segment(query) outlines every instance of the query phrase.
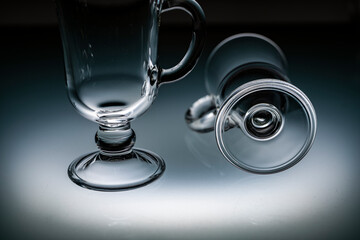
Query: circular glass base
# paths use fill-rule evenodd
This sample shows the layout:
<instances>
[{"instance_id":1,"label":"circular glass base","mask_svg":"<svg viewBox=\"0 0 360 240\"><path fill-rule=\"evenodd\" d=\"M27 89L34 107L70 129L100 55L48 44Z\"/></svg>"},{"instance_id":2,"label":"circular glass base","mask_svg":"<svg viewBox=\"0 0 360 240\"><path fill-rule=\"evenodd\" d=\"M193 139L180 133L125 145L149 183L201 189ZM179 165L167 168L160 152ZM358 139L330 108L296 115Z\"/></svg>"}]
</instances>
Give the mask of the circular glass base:
<instances>
[{"instance_id":1,"label":"circular glass base","mask_svg":"<svg viewBox=\"0 0 360 240\"><path fill-rule=\"evenodd\" d=\"M148 184L160 177L165 169L165 164L162 158L156 154L146 150L134 149L132 152L124 155L102 155L99 151L80 157L71 163L68 169L68 175L73 182L82 187L99 191L120 191L134 189Z\"/></svg>"},{"instance_id":2,"label":"circular glass base","mask_svg":"<svg viewBox=\"0 0 360 240\"><path fill-rule=\"evenodd\" d=\"M305 94L293 85L284 81L273 79L259 79L244 84L235 90L226 100L221 107L218 113L215 126L216 138L219 149L229 162L238 167L253 173L265 174L274 173L288 169L300 161L307 153L310 149L315 139L317 122L314 108ZM228 128L229 122L236 127Z\"/></svg>"}]
</instances>

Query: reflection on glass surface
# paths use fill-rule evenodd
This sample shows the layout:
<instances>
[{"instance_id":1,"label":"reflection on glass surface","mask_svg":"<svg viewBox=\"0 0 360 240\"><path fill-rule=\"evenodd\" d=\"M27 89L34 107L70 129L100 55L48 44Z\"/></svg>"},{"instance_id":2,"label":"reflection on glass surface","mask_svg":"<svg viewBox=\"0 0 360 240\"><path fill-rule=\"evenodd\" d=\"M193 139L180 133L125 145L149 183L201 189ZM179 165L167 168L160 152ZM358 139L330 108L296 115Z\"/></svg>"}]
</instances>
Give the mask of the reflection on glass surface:
<instances>
[{"instance_id":1,"label":"reflection on glass surface","mask_svg":"<svg viewBox=\"0 0 360 240\"><path fill-rule=\"evenodd\" d=\"M360 125L342 124L345 116L360 117L360 111L354 111L354 103L360 101L358 74L353 45L341 34L333 35L333 30L327 34L323 32L315 34L294 27L280 34L269 27L269 32L274 38L287 40L282 46L291 60L290 79L307 93L316 108L319 122L316 140L311 150L301 162L295 167L277 174L265 175L251 174L237 169L224 160L217 148L213 132L203 135L188 129L182 116L189 104L198 97L203 85L203 68L200 64L186 80L164 86L150 110L132 123L138 134L136 145L159 153L166 160L167 169L160 179L144 187L125 192L106 193L81 189L69 180L64 170L75 157L93 151L93 132L97 125L80 117L64 99L62 63L57 31L51 29L45 33L42 29L28 33L17 30L17 40L7 44L2 54L6 61L2 68L2 77L6 86L0 89L2 100L0 104L6 116L1 125L0 145L1 153L2 229L3 239L84 239L88 240L111 239L157 240L164 239L205 239L266 239L270 240L289 239L295 240L312 239L359 239L360 187L359 135ZM216 40L232 34L235 29L222 33L218 31L210 34L208 46L216 44ZM180 55L186 34L180 30L175 36L180 36L174 52ZM173 51L162 53L159 58L176 60ZM328 49L329 45L334 46L341 41L345 43L343 47ZM5 31L2 40L10 37ZM199 154L194 155L188 144ZM44 122L44 110L48 113Z\"/></svg>"},{"instance_id":2,"label":"reflection on glass surface","mask_svg":"<svg viewBox=\"0 0 360 240\"><path fill-rule=\"evenodd\" d=\"M70 178L79 185L90 189L108 191L123 190L143 186L158 178L164 172L165 164L161 157L149 151L137 149L133 149L135 142L135 134L130 125L130 121L140 116L148 109L155 99L159 86L163 83L174 81L182 78L190 72L196 64L204 45L204 13L198 4L192 0L167 1L151 0L102 1L98 0L90 0L86 1L78 0L56 0L64 51L68 95L73 105L78 112L88 119L97 122L100 126L96 136L96 142L100 151L80 157L71 164L68 171ZM157 64L158 36L161 13L178 8L185 10L193 18L193 38L189 48L182 61L172 69L163 69Z\"/></svg>"},{"instance_id":3,"label":"reflection on glass surface","mask_svg":"<svg viewBox=\"0 0 360 240\"><path fill-rule=\"evenodd\" d=\"M226 159L236 166L254 173L272 173L284 170L294 165L304 157L313 143L316 132L316 118L315 111L310 101L304 93L289 82L287 75L287 63L284 55L280 48L271 40L261 35L247 33L233 36L224 40L213 50L207 62L205 76L208 95L196 101L186 114L186 121L192 130L203 133L215 130L216 139L219 149Z\"/></svg>"}]
</instances>

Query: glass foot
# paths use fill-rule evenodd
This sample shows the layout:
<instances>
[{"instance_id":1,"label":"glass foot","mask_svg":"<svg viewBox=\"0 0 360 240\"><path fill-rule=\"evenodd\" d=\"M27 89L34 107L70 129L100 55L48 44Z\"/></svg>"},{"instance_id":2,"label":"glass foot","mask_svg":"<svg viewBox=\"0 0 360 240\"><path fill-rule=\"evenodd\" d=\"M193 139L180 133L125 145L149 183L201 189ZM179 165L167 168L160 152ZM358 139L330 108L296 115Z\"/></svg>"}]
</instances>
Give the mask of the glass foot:
<instances>
[{"instance_id":1,"label":"glass foot","mask_svg":"<svg viewBox=\"0 0 360 240\"><path fill-rule=\"evenodd\" d=\"M276 173L287 169L293 166L301 160L307 153L310 149L315 139L317 122L315 110L307 96L299 89L293 85L284 81L275 79L261 79L251 81L242 85L232 92L222 105L218 113L215 127L217 144L220 150L227 160L235 166L253 173L264 174ZM232 122L233 128L228 129L229 123L227 122Z\"/></svg>"},{"instance_id":2,"label":"glass foot","mask_svg":"<svg viewBox=\"0 0 360 240\"><path fill-rule=\"evenodd\" d=\"M94 190L103 191L120 191L134 189L148 184L160 177L165 169L165 164L162 158L156 154L146 150L138 149L133 149L133 151L124 155L106 155L102 154L98 151L84 156L77 159L71 163L68 169L68 175L73 182L82 187Z\"/></svg>"}]
</instances>

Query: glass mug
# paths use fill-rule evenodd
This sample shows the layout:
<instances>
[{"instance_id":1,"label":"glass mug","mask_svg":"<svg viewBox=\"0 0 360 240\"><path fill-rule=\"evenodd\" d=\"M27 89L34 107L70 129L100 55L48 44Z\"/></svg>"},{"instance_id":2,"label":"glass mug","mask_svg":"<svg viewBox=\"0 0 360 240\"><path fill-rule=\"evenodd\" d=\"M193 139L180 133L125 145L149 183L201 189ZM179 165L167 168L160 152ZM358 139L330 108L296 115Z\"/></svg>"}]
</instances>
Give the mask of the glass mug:
<instances>
[{"instance_id":1,"label":"glass mug","mask_svg":"<svg viewBox=\"0 0 360 240\"><path fill-rule=\"evenodd\" d=\"M273 41L259 34L245 33L230 37L221 42L211 53L206 64L205 77L206 88L209 94L195 102L187 111L185 117L187 123L192 130L203 133L215 130L217 144L221 152L228 161L237 167L255 173L275 173L286 169L297 163L307 154L315 139L317 122L314 108L307 96L299 89L290 83L287 73L287 62L282 51Z\"/></svg>"},{"instance_id":2,"label":"glass mug","mask_svg":"<svg viewBox=\"0 0 360 240\"><path fill-rule=\"evenodd\" d=\"M66 85L70 101L77 111L86 118L100 125L95 138L100 151L83 156L76 160L69 166L68 173L71 180L80 186L94 190L109 191L125 190L145 185L156 179L163 173L165 166L163 159L150 151L133 148L135 141L135 135L130 126L130 122L141 115L150 107L156 96L160 84L171 82L185 77L195 66L204 46L205 34L205 16L200 6L193 0L56 0L57 10L64 53L66 76ZM186 54L179 64L169 69L164 69L158 66L158 36L161 13L176 9L181 9L185 11L192 17L193 23L192 41Z\"/></svg>"}]
</instances>

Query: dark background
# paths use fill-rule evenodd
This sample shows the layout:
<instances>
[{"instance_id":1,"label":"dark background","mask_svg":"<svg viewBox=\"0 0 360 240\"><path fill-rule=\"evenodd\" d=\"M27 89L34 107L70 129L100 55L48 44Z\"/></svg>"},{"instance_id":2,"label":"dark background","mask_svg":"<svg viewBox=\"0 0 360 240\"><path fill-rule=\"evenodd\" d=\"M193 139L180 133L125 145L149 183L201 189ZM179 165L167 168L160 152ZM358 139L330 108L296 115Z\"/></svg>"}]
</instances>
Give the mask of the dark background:
<instances>
[{"instance_id":1,"label":"dark background","mask_svg":"<svg viewBox=\"0 0 360 240\"><path fill-rule=\"evenodd\" d=\"M243 1L235 0L198 0L206 15L209 37L207 43L207 51L225 37L234 33L245 32L255 32L266 35L274 40L280 45L289 43L288 39L296 37L298 44L305 40L311 43L320 42L324 44L352 43L359 42L360 22L360 0L295 0L291 1L281 0L270 1L264 0ZM19 0L17 1L2 1L0 11L0 27L3 31L1 41L13 41L12 37L17 38L18 34L42 35L41 38L54 37L58 39L56 14L53 0ZM163 14L162 28L160 40L161 51L167 50L165 42L175 42L186 41L191 37L186 35L188 31L179 34L179 29L186 30L190 25L190 18L184 13L180 11Z\"/></svg>"},{"instance_id":2,"label":"dark background","mask_svg":"<svg viewBox=\"0 0 360 240\"><path fill-rule=\"evenodd\" d=\"M107 194L84 190L71 183L65 172L71 161L84 153L95 150L93 139L97 126L76 113L67 99L64 81L63 57L54 4L48 0L1 1L0 14L0 142L1 238L6 239L360 239L360 190L359 185L360 155L359 98L360 84L360 1L350 0L284 1L199 0L207 17L208 35L204 53L194 71L184 80L161 87L158 97L148 112L132 124L138 136L136 145L153 151L164 157L167 164L165 175L153 184L133 191ZM213 133L199 135L190 131L183 120L184 113L193 101L206 94L203 75L205 61L212 48L226 37L241 32L256 32L271 38L282 48L289 61L289 74L291 81L308 95L315 107L318 117L318 134L312 150L299 164L282 173L266 176L251 175L234 168L224 160L216 147ZM170 67L179 61L186 49L190 36L190 18L184 13L179 11L163 14L160 37L160 65Z\"/></svg>"},{"instance_id":3,"label":"dark background","mask_svg":"<svg viewBox=\"0 0 360 240\"><path fill-rule=\"evenodd\" d=\"M229 25L297 25L306 24L310 25L317 24L328 24L326 25L341 24L348 25L359 21L360 15L360 5L358 0L318 0L314 1L308 0L295 0L291 1L281 0L270 1L262 0L245 1L229 0L218 1L214 0L198 0L206 13L207 21L210 26ZM55 26L57 22L54 7L53 1L47 0L34 0L30 1L22 0L16 1L2 1L2 5L0 11L0 22L1 26ZM170 22L180 24L184 22L180 17L172 16Z\"/></svg>"}]
</instances>

